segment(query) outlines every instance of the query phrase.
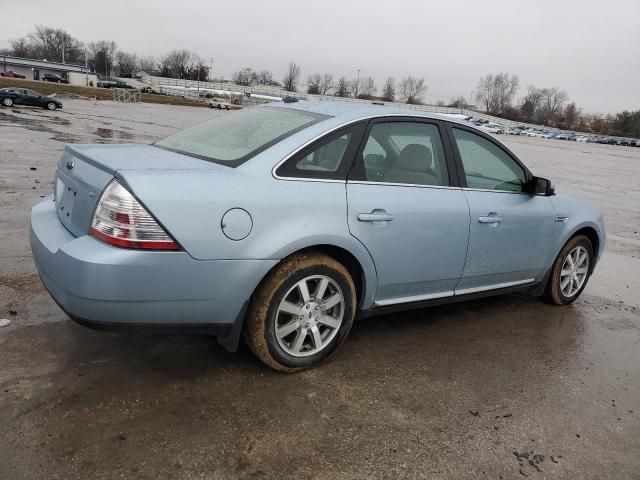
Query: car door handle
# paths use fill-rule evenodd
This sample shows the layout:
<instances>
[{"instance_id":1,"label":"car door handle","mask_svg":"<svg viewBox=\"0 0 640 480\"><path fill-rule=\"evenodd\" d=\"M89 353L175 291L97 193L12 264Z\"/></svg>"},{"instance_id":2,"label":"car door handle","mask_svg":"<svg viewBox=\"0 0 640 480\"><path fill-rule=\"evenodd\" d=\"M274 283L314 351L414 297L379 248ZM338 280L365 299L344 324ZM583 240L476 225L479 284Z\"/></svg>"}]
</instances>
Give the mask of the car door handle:
<instances>
[{"instance_id":1,"label":"car door handle","mask_svg":"<svg viewBox=\"0 0 640 480\"><path fill-rule=\"evenodd\" d=\"M488 224L497 224L503 221L502 217L497 216L497 213L493 212L492 212L485 216L481 216L477 219L479 223Z\"/></svg>"},{"instance_id":2,"label":"car door handle","mask_svg":"<svg viewBox=\"0 0 640 480\"><path fill-rule=\"evenodd\" d=\"M369 213L361 213L357 215L358 221L365 222L385 222L393 220L393 215L387 213L383 210L376 209Z\"/></svg>"}]
</instances>

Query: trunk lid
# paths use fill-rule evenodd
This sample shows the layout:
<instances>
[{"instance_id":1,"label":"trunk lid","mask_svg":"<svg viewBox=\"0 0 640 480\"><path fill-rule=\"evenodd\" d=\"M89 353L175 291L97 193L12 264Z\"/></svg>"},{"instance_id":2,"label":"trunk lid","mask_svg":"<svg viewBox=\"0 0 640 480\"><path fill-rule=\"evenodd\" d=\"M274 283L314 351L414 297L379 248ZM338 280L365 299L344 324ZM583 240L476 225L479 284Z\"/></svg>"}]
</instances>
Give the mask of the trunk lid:
<instances>
[{"instance_id":1,"label":"trunk lid","mask_svg":"<svg viewBox=\"0 0 640 480\"><path fill-rule=\"evenodd\" d=\"M55 180L55 200L58 217L65 227L76 236L86 235L89 231L94 210L102 192L119 170L160 170L227 169L229 168L148 145L139 145L119 144L117 145L67 145L58 162Z\"/></svg>"}]
</instances>

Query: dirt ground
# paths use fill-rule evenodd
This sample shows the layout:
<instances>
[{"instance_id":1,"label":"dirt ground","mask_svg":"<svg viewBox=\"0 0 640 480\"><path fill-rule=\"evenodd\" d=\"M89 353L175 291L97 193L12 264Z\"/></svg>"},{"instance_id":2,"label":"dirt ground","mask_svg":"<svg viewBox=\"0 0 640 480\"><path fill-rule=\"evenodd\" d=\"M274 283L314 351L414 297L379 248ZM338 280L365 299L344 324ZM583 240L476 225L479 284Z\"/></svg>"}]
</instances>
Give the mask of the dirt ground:
<instances>
[{"instance_id":1,"label":"dirt ground","mask_svg":"<svg viewBox=\"0 0 640 480\"><path fill-rule=\"evenodd\" d=\"M69 321L43 290L32 263L28 241L29 208L51 192L55 163L65 142L149 142L191 124L225 113L200 108L67 100L63 111L51 112L26 108L0 109L0 316L13 322L0 330L0 479L226 479L230 478L453 479L640 479L640 149L507 136L503 140L538 175L553 178L558 190L601 203L608 229L607 251L582 298L569 308L552 307L530 298L514 295L357 321L342 350L321 367L295 375L278 374L261 365L245 347L231 355L206 337L125 335L89 331Z\"/></svg>"}]
</instances>

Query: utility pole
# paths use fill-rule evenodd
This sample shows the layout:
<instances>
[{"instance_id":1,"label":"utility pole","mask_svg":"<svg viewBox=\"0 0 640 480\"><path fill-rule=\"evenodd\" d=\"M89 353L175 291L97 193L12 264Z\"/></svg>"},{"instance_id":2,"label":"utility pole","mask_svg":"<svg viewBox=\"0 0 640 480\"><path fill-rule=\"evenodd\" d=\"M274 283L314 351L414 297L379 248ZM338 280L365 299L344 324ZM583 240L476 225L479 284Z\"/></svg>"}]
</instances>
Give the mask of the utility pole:
<instances>
[{"instance_id":1,"label":"utility pole","mask_svg":"<svg viewBox=\"0 0 640 480\"><path fill-rule=\"evenodd\" d=\"M360 83L359 85L360 69L357 69L357 77L355 89L354 94L355 98L357 98L359 93Z\"/></svg>"},{"instance_id":2,"label":"utility pole","mask_svg":"<svg viewBox=\"0 0 640 480\"><path fill-rule=\"evenodd\" d=\"M85 86L89 86L88 75L88 53L86 49L85 50Z\"/></svg>"},{"instance_id":3,"label":"utility pole","mask_svg":"<svg viewBox=\"0 0 640 480\"><path fill-rule=\"evenodd\" d=\"M209 81L213 81L213 59L211 56L210 61L210 63L211 67L209 73Z\"/></svg>"}]
</instances>

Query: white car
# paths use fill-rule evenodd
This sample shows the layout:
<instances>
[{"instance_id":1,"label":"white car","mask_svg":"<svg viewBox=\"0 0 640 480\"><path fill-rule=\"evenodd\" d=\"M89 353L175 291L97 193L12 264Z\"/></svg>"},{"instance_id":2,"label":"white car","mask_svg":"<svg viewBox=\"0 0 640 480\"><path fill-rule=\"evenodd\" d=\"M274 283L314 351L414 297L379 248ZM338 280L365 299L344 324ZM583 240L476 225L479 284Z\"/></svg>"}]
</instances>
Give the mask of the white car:
<instances>
[{"instance_id":1,"label":"white car","mask_svg":"<svg viewBox=\"0 0 640 480\"><path fill-rule=\"evenodd\" d=\"M576 139L577 142L586 142L588 139L588 137L583 135L579 135L581 136L577 136Z\"/></svg>"},{"instance_id":2,"label":"white car","mask_svg":"<svg viewBox=\"0 0 640 480\"><path fill-rule=\"evenodd\" d=\"M230 110L230 104L219 100L217 99L212 99L209 103L209 107L212 108L216 108L220 110L224 109L226 110Z\"/></svg>"},{"instance_id":3,"label":"white car","mask_svg":"<svg viewBox=\"0 0 640 480\"><path fill-rule=\"evenodd\" d=\"M504 128L500 126L495 124L487 123L488 124L483 124L480 128L488 132L498 134L503 134L504 132Z\"/></svg>"}]
</instances>

